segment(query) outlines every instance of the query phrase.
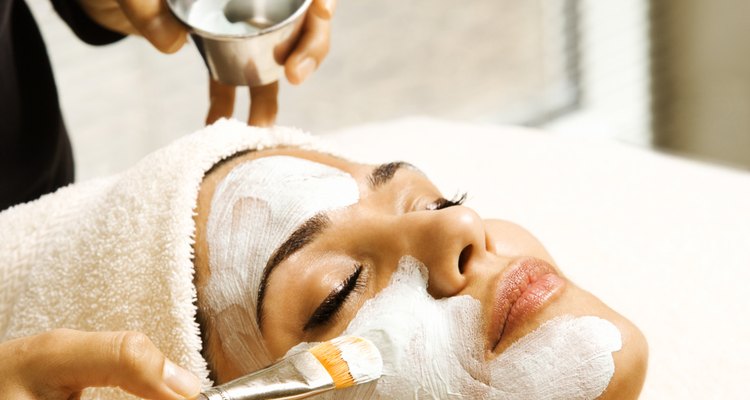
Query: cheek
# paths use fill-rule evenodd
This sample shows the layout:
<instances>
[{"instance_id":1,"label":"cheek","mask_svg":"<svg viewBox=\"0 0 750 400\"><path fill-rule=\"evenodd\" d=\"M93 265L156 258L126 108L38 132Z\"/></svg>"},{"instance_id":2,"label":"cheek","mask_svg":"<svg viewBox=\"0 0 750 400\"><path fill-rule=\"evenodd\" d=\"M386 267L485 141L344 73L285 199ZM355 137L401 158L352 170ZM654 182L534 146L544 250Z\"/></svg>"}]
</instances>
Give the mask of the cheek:
<instances>
[{"instance_id":1,"label":"cheek","mask_svg":"<svg viewBox=\"0 0 750 400\"><path fill-rule=\"evenodd\" d=\"M511 222L499 220L486 220L485 223L490 250L496 254L510 258L515 258L525 256L531 256L545 260L555 265L554 261L547 251L538 239L525 229Z\"/></svg>"}]
</instances>

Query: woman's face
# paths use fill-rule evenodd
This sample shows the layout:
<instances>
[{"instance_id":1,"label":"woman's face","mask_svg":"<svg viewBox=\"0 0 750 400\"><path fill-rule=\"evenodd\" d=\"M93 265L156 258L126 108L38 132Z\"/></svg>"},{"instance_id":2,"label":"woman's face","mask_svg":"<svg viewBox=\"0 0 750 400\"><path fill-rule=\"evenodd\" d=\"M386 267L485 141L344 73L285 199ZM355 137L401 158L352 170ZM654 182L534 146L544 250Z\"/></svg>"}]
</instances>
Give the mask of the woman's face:
<instances>
[{"instance_id":1,"label":"woman's face","mask_svg":"<svg viewBox=\"0 0 750 400\"><path fill-rule=\"evenodd\" d=\"M307 230L275 265L269 264L260 301L261 331L271 355L277 359L298 343L324 341L341 334L363 304L387 286L401 258L408 255L422 262L428 271L428 293L436 299L467 295L481 302L483 342L486 361L495 358L514 342L536 329L544 322L561 315L597 316L613 323L622 334L622 349L614 353L615 373L602 398L635 398L640 391L645 374L647 351L644 337L634 325L589 293L569 282L539 241L523 228L510 222L483 218L469 207L445 198L422 172L406 163L394 163L377 166L357 164L324 154L296 149L275 149L241 155L214 169L205 179L200 192L196 252L196 285L200 293L209 273L206 261L205 222L214 187L239 162L274 155L288 155L327 165L348 173L356 180L360 194L358 203L342 209L333 210L309 225ZM233 379L242 373L219 354L213 354L214 371L219 381ZM211 352L221 352L221 347L209 340L208 347Z\"/></svg>"}]
</instances>

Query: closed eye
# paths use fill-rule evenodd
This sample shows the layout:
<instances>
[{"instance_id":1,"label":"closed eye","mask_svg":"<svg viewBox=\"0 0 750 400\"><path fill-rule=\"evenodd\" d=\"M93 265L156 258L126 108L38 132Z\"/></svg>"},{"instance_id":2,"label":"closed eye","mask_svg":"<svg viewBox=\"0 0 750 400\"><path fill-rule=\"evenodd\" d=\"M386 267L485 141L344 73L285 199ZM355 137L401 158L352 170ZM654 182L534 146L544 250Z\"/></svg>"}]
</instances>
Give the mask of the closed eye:
<instances>
[{"instance_id":1,"label":"closed eye","mask_svg":"<svg viewBox=\"0 0 750 400\"><path fill-rule=\"evenodd\" d=\"M343 305L352 293L356 293L362 290L366 285L359 280L363 270L362 264L357 264L355 271L335 288L331 292L314 312L303 328L304 332L328 324L333 317L340 311Z\"/></svg>"},{"instance_id":2,"label":"closed eye","mask_svg":"<svg viewBox=\"0 0 750 400\"><path fill-rule=\"evenodd\" d=\"M465 201L467 197L467 193L456 194L452 199L440 198L435 201L427 206L427 210L439 210L447 208L454 206L462 205Z\"/></svg>"}]
</instances>

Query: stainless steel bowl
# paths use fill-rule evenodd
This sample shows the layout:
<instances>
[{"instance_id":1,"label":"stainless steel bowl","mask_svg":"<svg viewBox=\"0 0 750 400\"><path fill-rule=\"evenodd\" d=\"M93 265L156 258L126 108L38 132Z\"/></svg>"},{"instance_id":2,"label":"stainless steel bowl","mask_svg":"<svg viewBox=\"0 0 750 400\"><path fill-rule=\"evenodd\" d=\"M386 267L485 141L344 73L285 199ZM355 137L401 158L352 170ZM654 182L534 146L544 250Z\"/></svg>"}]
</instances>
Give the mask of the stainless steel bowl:
<instances>
[{"instance_id":1,"label":"stainless steel bowl","mask_svg":"<svg viewBox=\"0 0 750 400\"><path fill-rule=\"evenodd\" d=\"M283 64L299 37L304 18L312 0L167 0L168 5L177 18L187 25L194 34L194 39L202 48L212 77L220 82L237 86L256 86L268 84L278 80L283 74Z\"/></svg>"}]
</instances>

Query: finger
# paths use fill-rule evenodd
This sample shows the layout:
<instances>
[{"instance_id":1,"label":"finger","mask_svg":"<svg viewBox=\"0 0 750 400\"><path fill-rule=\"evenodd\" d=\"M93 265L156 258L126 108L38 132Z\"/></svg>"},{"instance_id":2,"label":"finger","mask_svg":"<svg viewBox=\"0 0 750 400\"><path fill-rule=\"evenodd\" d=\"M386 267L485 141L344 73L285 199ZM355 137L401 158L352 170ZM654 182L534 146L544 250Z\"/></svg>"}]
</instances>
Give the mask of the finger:
<instances>
[{"instance_id":1,"label":"finger","mask_svg":"<svg viewBox=\"0 0 750 400\"><path fill-rule=\"evenodd\" d=\"M138 34L131 23L124 14L120 4L114 2L95 0L78 0L78 4L82 7L86 14L98 24L108 29L125 34Z\"/></svg>"},{"instance_id":2,"label":"finger","mask_svg":"<svg viewBox=\"0 0 750 400\"><path fill-rule=\"evenodd\" d=\"M310 11L319 17L327 20L331 19L334 13L336 5L336 0L313 0Z\"/></svg>"},{"instance_id":3,"label":"finger","mask_svg":"<svg viewBox=\"0 0 750 400\"><path fill-rule=\"evenodd\" d=\"M71 394L77 393L88 387L109 387L116 386L141 398L172 400L196 396L200 390L200 381L193 375L166 359L163 355L145 335L134 332L111 332L97 333L68 330L56 330L35 337L34 349L37 354L44 354L32 362L28 369L36 372L35 376L42 380L37 385L50 385L56 388L65 388Z\"/></svg>"},{"instance_id":4,"label":"finger","mask_svg":"<svg viewBox=\"0 0 750 400\"><path fill-rule=\"evenodd\" d=\"M275 123L278 107L277 101L278 97L278 81L267 85L254 87L250 87L250 94L251 100L248 124L255 126L270 126Z\"/></svg>"},{"instance_id":5,"label":"finger","mask_svg":"<svg viewBox=\"0 0 750 400\"><path fill-rule=\"evenodd\" d=\"M290 55L285 63L285 73L290 83L295 84L300 84L312 74L322 62L329 50L330 42L331 20L321 18L312 13L308 13L306 19L301 38L298 44Z\"/></svg>"},{"instance_id":6,"label":"finger","mask_svg":"<svg viewBox=\"0 0 750 400\"><path fill-rule=\"evenodd\" d=\"M209 125L221 118L229 118L232 116L234 107L236 88L231 85L225 85L209 77L209 98L210 102L208 114L206 118L206 124Z\"/></svg>"},{"instance_id":7,"label":"finger","mask_svg":"<svg viewBox=\"0 0 750 400\"><path fill-rule=\"evenodd\" d=\"M173 16L169 10L165 0L118 0L124 13L136 30L159 50L165 53L174 53L182 47L187 39L187 29Z\"/></svg>"}]
</instances>

